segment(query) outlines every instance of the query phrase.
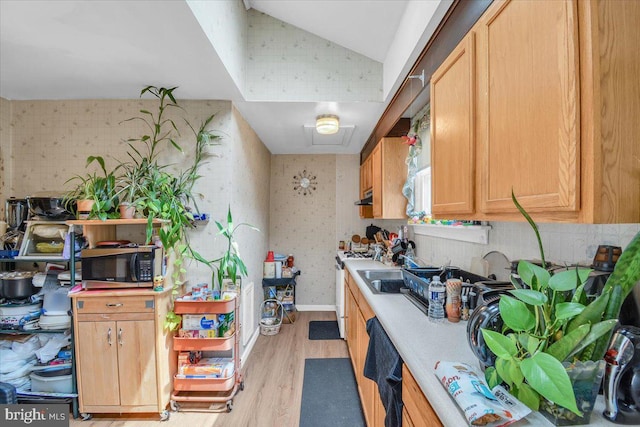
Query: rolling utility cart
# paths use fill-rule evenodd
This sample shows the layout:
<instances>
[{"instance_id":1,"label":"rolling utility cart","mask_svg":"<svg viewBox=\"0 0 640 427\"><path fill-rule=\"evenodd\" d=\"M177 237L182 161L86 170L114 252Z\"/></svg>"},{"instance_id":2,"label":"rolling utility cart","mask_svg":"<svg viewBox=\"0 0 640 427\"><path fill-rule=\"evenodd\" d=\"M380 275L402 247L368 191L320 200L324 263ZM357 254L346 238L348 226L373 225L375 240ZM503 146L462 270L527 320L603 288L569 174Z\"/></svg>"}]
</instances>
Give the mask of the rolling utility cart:
<instances>
[{"instance_id":1,"label":"rolling utility cart","mask_svg":"<svg viewBox=\"0 0 640 427\"><path fill-rule=\"evenodd\" d=\"M262 283L264 296L264 300L275 299L281 304L284 311L284 315L283 319L284 323L294 323L296 318L295 296L296 278L302 272L299 270L294 273L292 277L282 278L263 278Z\"/></svg>"},{"instance_id":2,"label":"rolling utility cart","mask_svg":"<svg viewBox=\"0 0 640 427\"><path fill-rule=\"evenodd\" d=\"M173 411L181 410L180 402L225 403L228 413L233 407L233 399L237 392L244 389L244 383L240 369L239 348L240 350L239 295L230 300L192 301L178 299L174 303L174 312L182 316L181 328L174 338L174 350L178 351L178 368L174 380L174 390L171 396L170 406ZM227 352L232 351L232 357L213 358L203 357L208 352ZM196 410L208 410L199 408Z\"/></svg>"}]
</instances>

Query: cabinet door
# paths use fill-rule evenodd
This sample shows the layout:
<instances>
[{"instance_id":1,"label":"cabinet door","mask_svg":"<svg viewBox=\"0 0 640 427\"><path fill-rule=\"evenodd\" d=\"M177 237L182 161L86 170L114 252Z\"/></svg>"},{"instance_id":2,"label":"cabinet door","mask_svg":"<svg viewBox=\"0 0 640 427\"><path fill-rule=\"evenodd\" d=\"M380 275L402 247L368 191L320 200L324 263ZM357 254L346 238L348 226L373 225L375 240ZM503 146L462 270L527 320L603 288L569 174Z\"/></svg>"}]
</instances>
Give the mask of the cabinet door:
<instances>
[{"instance_id":1,"label":"cabinet door","mask_svg":"<svg viewBox=\"0 0 640 427\"><path fill-rule=\"evenodd\" d=\"M78 322L78 329L76 333L76 344L79 379L80 402L82 406L99 405L103 406L112 405L116 406L120 404L118 365L118 350L116 322L110 321L103 322Z\"/></svg>"},{"instance_id":2,"label":"cabinet door","mask_svg":"<svg viewBox=\"0 0 640 427\"><path fill-rule=\"evenodd\" d=\"M368 348L369 338L366 329L366 321L361 311L357 309L357 330L356 334L358 343L357 347L356 366L357 366L356 377L361 393L362 404L366 421L368 426L373 426L375 410L374 403L374 389L375 383L364 375L364 364Z\"/></svg>"},{"instance_id":3,"label":"cabinet door","mask_svg":"<svg viewBox=\"0 0 640 427\"><path fill-rule=\"evenodd\" d=\"M383 192L382 153L382 143L378 143L371 154L372 181L373 197L373 218L381 218L383 215L383 200L384 196Z\"/></svg>"},{"instance_id":4,"label":"cabinet door","mask_svg":"<svg viewBox=\"0 0 640 427\"><path fill-rule=\"evenodd\" d=\"M474 63L474 35L471 31L434 73L431 80L431 118L432 200L432 213L436 215L443 214L468 214L474 212L475 186L475 147L474 110L475 106Z\"/></svg>"},{"instance_id":5,"label":"cabinet door","mask_svg":"<svg viewBox=\"0 0 640 427\"><path fill-rule=\"evenodd\" d=\"M356 323L357 317L356 312L357 308L354 297L349 286L347 286L345 290L346 335L349 354L355 371L356 349L357 344L356 337Z\"/></svg>"},{"instance_id":6,"label":"cabinet door","mask_svg":"<svg viewBox=\"0 0 640 427\"><path fill-rule=\"evenodd\" d=\"M576 0L538 1L517 1L503 0L494 2L474 28L476 32L478 97L477 126L480 208L483 212L492 213L517 212L511 200L512 189L523 206L532 212L551 212L576 211L579 207L579 136L580 122L577 23Z\"/></svg>"},{"instance_id":7,"label":"cabinet door","mask_svg":"<svg viewBox=\"0 0 640 427\"><path fill-rule=\"evenodd\" d=\"M117 333L119 366L119 375L121 404L124 406L157 405L157 389L154 323L153 319L143 321L117 321Z\"/></svg>"},{"instance_id":8,"label":"cabinet door","mask_svg":"<svg viewBox=\"0 0 640 427\"><path fill-rule=\"evenodd\" d=\"M372 156L369 156L363 163L360 167L360 191L359 195L360 199L365 198L365 192L372 188ZM359 208L360 218L373 218L373 213L371 204L368 206L360 206Z\"/></svg>"}]
</instances>

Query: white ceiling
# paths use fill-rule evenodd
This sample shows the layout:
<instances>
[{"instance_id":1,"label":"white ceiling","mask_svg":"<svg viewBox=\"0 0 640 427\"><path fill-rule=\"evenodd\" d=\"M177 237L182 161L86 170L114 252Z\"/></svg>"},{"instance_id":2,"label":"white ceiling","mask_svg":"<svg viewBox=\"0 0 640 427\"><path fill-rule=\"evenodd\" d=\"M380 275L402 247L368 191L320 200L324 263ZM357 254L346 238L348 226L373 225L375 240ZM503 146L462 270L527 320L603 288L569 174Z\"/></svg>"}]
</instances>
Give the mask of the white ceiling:
<instances>
[{"instance_id":1,"label":"white ceiling","mask_svg":"<svg viewBox=\"0 0 640 427\"><path fill-rule=\"evenodd\" d=\"M184 0L128 0L40 1L0 0L0 96L12 100L63 99L133 99L145 85L179 86L178 96L183 99L231 99L238 109L272 153L359 153L392 96L378 102L249 102L245 101ZM410 0L244 0L245 5L383 63L384 69L399 70L391 78L399 85L422 46L411 46L403 64L391 66L385 62L391 46L397 46L399 31L407 31L402 25ZM318 146L291 142L304 139L304 125L311 126L317 114L339 114L342 124L354 127L348 146ZM424 16L424 27L415 29L419 34L413 40L422 41L431 16Z\"/></svg>"}]
</instances>

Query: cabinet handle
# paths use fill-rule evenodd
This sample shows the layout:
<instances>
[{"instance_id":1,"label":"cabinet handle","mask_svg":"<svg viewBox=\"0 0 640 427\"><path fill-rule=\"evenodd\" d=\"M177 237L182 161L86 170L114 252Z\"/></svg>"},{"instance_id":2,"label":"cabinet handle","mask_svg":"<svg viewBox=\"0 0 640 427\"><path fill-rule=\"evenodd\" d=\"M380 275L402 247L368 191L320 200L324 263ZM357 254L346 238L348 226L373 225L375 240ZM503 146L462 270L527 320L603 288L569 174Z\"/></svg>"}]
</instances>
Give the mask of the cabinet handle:
<instances>
[{"instance_id":1,"label":"cabinet handle","mask_svg":"<svg viewBox=\"0 0 640 427\"><path fill-rule=\"evenodd\" d=\"M109 307L120 307L124 305L121 303L106 303L106 306Z\"/></svg>"},{"instance_id":2,"label":"cabinet handle","mask_svg":"<svg viewBox=\"0 0 640 427\"><path fill-rule=\"evenodd\" d=\"M111 328L109 328L108 331L107 338L109 346L113 345L112 344L111 337Z\"/></svg>"},{"instance_id":3,"label":"cabinet handle","mask_svg":"<svg viewBox=\"0 0 640 427\"><path fill-rule=\"evenodd\" d=\"M118 333L118 341L121 347L123 344L122 335L123 333L121 328L119 328Z\"/></svg>"}]
</instances>

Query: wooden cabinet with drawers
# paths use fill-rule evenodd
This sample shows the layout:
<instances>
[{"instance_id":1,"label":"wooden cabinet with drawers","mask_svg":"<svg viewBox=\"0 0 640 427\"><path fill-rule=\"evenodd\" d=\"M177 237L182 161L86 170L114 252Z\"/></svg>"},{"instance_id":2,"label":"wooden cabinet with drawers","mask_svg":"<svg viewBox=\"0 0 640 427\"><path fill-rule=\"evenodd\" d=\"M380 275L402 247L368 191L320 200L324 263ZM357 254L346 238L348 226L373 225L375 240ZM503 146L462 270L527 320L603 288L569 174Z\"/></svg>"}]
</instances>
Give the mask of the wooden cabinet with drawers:
<instances>
[{"instance_id":1,"label":"wooden cabinet with drawers","mask_svg":"<svg viewBox=\"0 0 640 427\"><path fill-rule=\"evenodd\" d=\"M73 294L74 324L76 339L77 371L80 413L105 413L158 412L164 420L168 416L167 407L172 389L172 379L176 369L176 357L171 345L171 335L163 330L165 316L170 306L171 288L159 292L139 289L87 291Z\"/></svg>"}]
</instances>

